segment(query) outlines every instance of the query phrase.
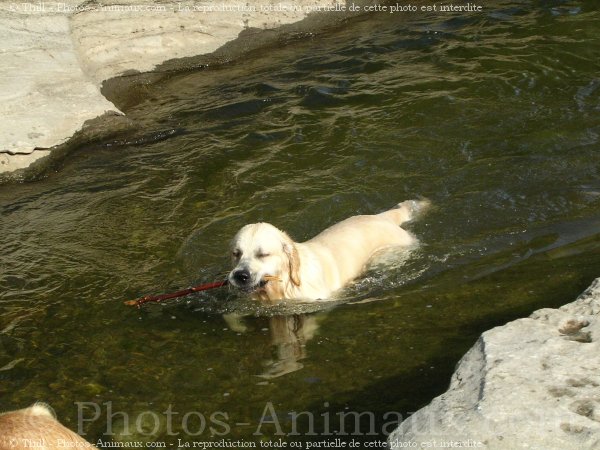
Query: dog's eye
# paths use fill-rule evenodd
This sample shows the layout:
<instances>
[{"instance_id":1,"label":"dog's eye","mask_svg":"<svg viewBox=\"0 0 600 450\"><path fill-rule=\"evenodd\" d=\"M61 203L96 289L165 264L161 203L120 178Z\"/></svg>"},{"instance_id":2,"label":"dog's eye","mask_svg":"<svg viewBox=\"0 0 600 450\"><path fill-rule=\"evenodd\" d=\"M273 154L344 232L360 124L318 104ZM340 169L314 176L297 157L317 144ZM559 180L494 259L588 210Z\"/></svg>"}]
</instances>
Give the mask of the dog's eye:
<instances>
[{"instance_id":1,"label":"dog's eye","mask_svg":"<svg viewBox=\"0 0 600 450\"><path fill-rule=\"evenodd\" d=\"M241 250L237 249L232 252L232 256L235 258L240 258L242 253Z\"/></svg>"},{"instance_id":2,"label":"dog's eye","mask_svg":"<svg viewBox=\"0 0 600 450\"><path fill-rule=\"evenodd\" d=\"M270 253L267 253L261 252L257 254L257 257L262 259L263 258L269 257L270 255Z\"/></svg>"}]
</instances>

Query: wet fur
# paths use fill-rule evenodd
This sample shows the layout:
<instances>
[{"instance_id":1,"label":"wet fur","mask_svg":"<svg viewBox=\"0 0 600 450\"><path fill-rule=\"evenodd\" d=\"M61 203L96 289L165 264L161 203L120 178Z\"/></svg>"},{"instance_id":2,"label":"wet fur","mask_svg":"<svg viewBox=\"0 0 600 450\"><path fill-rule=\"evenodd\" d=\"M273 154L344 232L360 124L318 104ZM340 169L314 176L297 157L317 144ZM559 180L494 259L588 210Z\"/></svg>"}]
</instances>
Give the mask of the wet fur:
<instances>
[{"instance_id":1,"label":"wet fur","mask_svg":"<svg viewBox=\"0 0 600 450\"><path fill-rule=\"evenodd\" d=\"M246 288L237 284L233 274L237 270L247 270L251 276L250 286L246 290L254 299L265 301L273 301L283 299L317 300L329 298L334 292L343 287L362 273L373 254L380 250L394 246L404 247L412 245L416 242L415 237L399 226L429 205L427 201L406 201L389 210L379 214L354 216L332 226L306 242L296 243L286 233L267 223L257 223L244 226L236 235L232 242L232 256L234 268L229 276L229 282L235 287ZM280 280L264 282L270 276L276 277Z\"/></svg>"}]
</instances>

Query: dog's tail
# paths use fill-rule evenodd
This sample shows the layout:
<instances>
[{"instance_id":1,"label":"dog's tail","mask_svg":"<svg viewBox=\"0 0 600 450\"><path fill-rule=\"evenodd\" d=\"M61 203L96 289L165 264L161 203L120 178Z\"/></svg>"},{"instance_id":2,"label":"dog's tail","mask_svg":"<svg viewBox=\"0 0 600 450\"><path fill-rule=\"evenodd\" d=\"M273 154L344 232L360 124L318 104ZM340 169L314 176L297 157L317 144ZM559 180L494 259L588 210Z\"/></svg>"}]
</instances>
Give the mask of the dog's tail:
<instances>
[{"instance_id":1,"label":"dog's tail","mask_svg":"<svg viewBox=\"0 0 600 450\"><path fill-rule=\"evenodd\" d=\"M400 203L394 208L379 214L379 215L392 221L398 225L411 220L422 214L426 210L430 207L431 203L428 199L423 198L419 200L408 200Z\"/></svg>"}]
</instances>

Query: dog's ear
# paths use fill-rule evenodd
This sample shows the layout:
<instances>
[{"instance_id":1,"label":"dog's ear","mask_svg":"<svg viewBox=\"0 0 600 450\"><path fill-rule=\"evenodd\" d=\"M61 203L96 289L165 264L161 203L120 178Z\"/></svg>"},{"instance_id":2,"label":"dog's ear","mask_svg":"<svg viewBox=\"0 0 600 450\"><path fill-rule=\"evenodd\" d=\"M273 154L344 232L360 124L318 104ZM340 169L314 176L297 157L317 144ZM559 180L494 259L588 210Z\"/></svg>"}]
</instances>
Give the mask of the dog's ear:
<instances>
[{"instance_id":1,"label":"dog's ear","mask_svg":"<svg viewBox=\"0 0 600 450\"><path fill-rule=\"evenodd\" d=\"M284 252L288 258L290 278L293 284L299 287L301 283L300 276L300 260L298 252L295 244L290 237L284 233L285 237L283 245Z\"/></svg>"}]
</instances>

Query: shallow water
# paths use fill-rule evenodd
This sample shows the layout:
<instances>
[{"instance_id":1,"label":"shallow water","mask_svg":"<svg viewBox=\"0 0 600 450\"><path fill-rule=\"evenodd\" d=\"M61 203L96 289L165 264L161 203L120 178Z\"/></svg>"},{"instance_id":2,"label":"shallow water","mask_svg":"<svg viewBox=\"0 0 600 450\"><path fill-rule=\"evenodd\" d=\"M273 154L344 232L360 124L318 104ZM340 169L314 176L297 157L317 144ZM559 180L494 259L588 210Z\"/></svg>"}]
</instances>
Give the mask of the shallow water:
<instances>
[{"instance_id":1,"label":"shallow water","mask_svg":"<svg viewBox=\"0 0 600 450\"><path fill-rule=\"evenodd\" d=\"M456 362L484 330L543 307L554 307L574 299L600 272L600 77L600 15L594 2L486 2L484 14L370 15L321 36L265 51L229 65L175 76L160 84L148 86L144 96L125 112L141 128L138 134L81 149L58 171L34 183L1 185L0 396L2 409L22 408L36 400L48 401L66 424L77 431L80 407L87 439L155 440L172 444L223 439L276 440L276 418L290 441L333 439L318 434L337 430L344 439L378 439L391 430L392 410L406 415L445 390ZM123 300L222 278L228 267L227 242L243 223L268 220L301 241L351 214L379 212L404 199L428 196L435 205L425 217L407 226L421 242L401 266L385 271L374 268L330 304L259 307L225 289L139 310L123 306ZM352 416L341 429L337 412L372 412L374 431L366 415L356 431ZM117 411L127 415L133 435L123 436L123 414L106 418ZM248 315L239 321L222 314L233 312ZM293 412L307 412L294 427ZM310 435L309 413L313 414L315 436Z\"/></svg>"}]
</instances>

